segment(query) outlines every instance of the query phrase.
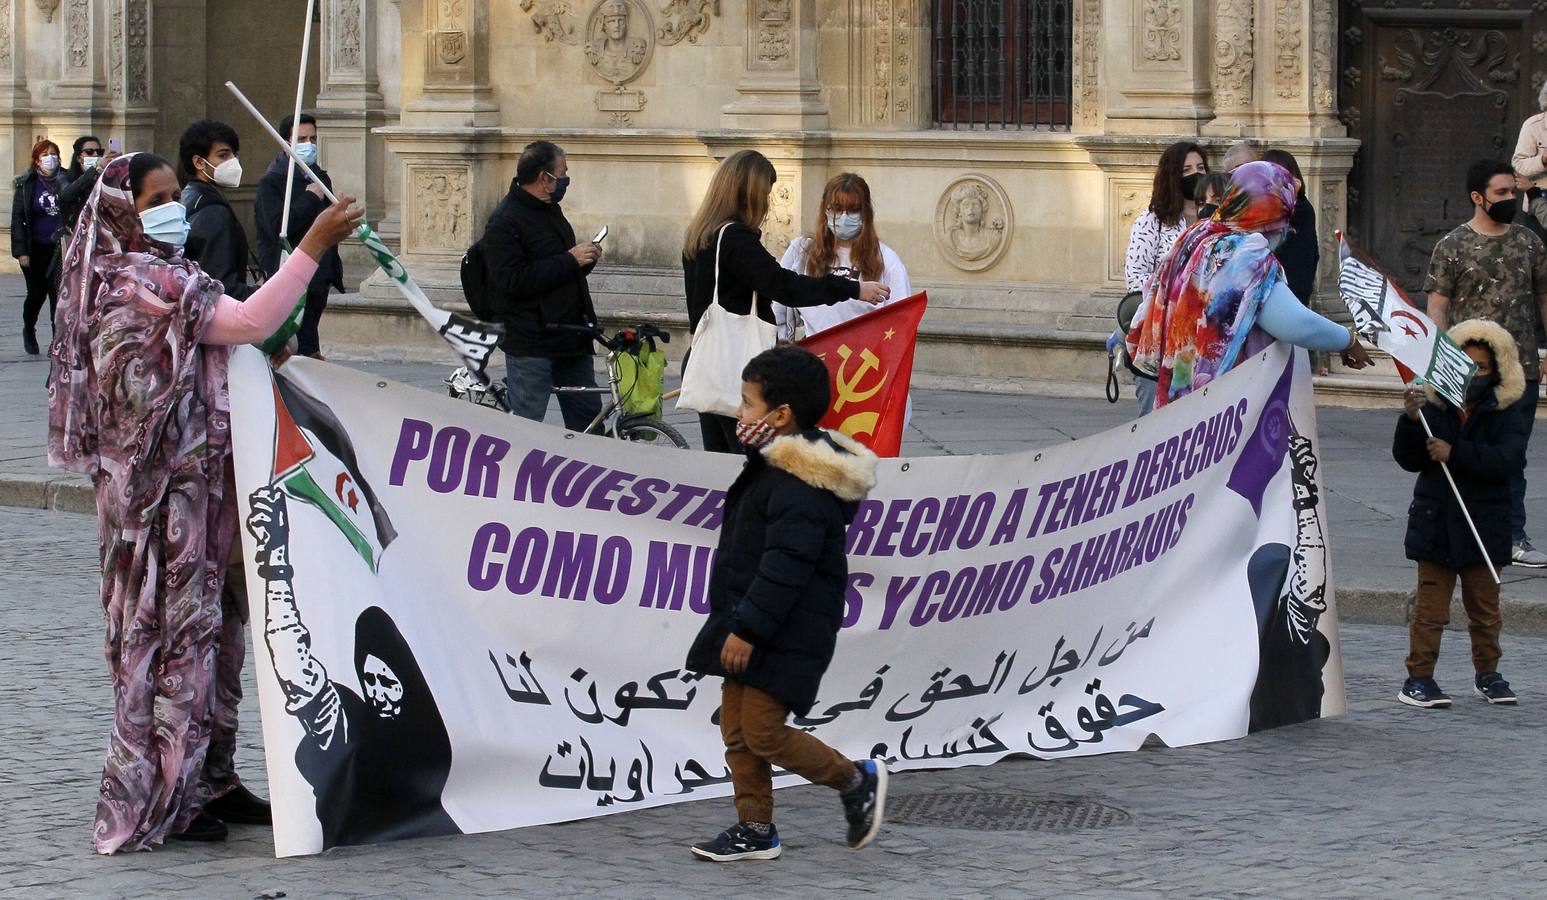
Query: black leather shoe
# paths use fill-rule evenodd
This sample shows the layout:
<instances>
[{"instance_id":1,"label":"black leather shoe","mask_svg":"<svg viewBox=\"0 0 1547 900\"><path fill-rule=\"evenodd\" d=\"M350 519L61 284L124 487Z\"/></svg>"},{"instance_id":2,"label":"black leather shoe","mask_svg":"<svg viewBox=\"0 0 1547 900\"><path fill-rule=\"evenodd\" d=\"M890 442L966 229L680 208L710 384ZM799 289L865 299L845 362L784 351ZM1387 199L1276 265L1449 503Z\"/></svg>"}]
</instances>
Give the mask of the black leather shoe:
<instances>
[{"instance_id":1,"label":"black leather shoe","mask_svg":"<svg viewBox=\"0 0 1547 900\"><path fill-rule=\"evenodd\" d=\"M40 349L34 329L24 329L23 335L24 349L28 355L39 355Z\"/></svg>"},{"instance_id":2,"label":"black leather shoe","mask_svg":"<svg viewBox=\"0 0 1547 900\"><path fill-rule=\"evenodd\" d=\"M226 840L228 836L228 828L224 822L207 812L201 812L184 831L169 835L169 839L193 842L221 842Z\"/></svg>"},{"instance_id":3,"label":"black leather shoe","mask_svg":"<svg viewBox=\"0 0 1547 900\"><path fill-rule=\"evenodd\" d=\"M256 796L243 785L239 785L224 795L206 804L205 811L228 823L248 825L272 825L272 816L270 803Z\"/></svg>"}]
</instances>

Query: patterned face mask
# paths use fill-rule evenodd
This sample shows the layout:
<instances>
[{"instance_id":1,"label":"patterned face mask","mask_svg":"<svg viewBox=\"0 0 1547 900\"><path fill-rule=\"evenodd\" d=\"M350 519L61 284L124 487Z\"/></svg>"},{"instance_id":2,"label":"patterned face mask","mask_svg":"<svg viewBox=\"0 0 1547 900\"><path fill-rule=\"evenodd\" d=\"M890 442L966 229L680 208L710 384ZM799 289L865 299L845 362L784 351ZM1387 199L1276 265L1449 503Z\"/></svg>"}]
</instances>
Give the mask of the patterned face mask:
<instances>
[{"instance_id":1,"label":"patterned face mask","mask_svg":"<svg viewBox=\"0 0 1547 900\"><path fill-rule=\"evenodd\" d=\"M751 423L738 422L736 429L736 439L742 446L750 448L759 448L770 442L776 435L774 427L765 420L771 412L755 422Z\"/></svg>"}]
</instances>

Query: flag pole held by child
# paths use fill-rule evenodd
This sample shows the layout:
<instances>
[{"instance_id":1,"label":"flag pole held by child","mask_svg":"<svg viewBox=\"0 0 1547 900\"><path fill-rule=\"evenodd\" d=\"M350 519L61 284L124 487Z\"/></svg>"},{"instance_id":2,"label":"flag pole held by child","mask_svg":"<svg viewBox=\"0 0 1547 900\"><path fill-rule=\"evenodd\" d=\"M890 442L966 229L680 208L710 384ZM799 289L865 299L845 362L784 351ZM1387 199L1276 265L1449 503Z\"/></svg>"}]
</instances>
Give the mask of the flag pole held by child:
<instances>
[{"instance_id":1,"label":"flag pole held by child","mask_svg":"<svg viewBox=\"0 0 1547 900\"><path fill-rule=\"evenodd\" d=\"M420 315L448 342L462 359L469 372L483 384L490 382L486 370L489 358L504 334L504 325L485 322L435 307L400 262L366 223L362 221L355 234L400 292ZM226 87L312 183L320 187L331 203L339 203L338 197L326 187L308 165L295 156L293 148L272 126L233 82L227 81Z\"/></svg>"},{"instance_id":2,"label":"flag pole held by child","mask_svg":"<svg viewBox=\"0 0 1547 900\"><path fill-rule=\"evenodd\" d=\"M1396 287L1379 269L1354 257L1350 243L1341 231L1335 231L1339 252L1339 294L1352 316L1359 334L1392 356L1405 383L1432 386L1437 393L1458 407L1464 407L1466 387L1476 367L1469 357ZM1439 462L1465 520L1496 585L1501 581L1446 461ZM1418 416L1427 437L1435 437L1421 409Z\"/></svg>"}]
</instances>

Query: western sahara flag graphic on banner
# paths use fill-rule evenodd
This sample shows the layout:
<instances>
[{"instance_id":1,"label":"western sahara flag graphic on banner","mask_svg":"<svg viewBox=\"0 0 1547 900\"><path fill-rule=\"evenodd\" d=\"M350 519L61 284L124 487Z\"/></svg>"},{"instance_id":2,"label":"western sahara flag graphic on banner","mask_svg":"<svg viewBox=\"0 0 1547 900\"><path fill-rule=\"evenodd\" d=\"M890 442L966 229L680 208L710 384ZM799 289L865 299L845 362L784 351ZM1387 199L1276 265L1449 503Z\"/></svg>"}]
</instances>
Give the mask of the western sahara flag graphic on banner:
<instances>
[{"instance_id":1,"label":"western sahara flag graphic on banner","mask_svg":"<svg viewBox=\"0 0 1547 900\"><path fill-rule=\"evenodd\" d=\"M1376 267L1357 258L1350 241L1338 231L1340 265L1339 293L1354 320L1354 326L1361 336L1392 356L1405 382L1417 380L1432 384L1436 391L1458 406L1464 406L1466 389L1476 365L1424 312L1420 310Z\"/></svg>"},{"instance_id":2,"label":"western sahara flag graphic on banner","mask_svg":"<svg viewBox=\"0 0 1547 900\"><path fill-rule=\"evenodd\" d=\"M493 831L727 795L732 791L718 725L719 680L684 670L686 652L703 621L726 494L742 459L574 434L313 360L290 359L276 383L260 352L237 347L231 357L232 428L263 732L279 855L409 837ZM1106 433L1013 454L880 460L877 483L846 534L849 577L835 656L813 706L791 720L851 757L881 757L893 771L989 764L1015 754L1049 758L1138 750L1150 734L1177 748L1344 711L1344 699L1307 354L1277 344L1181 401Z\"/></svg>"},{"instance_id":3,"label":"western sahara flag graphic on banner","mask_svg":"<svg viewBox=\"0 0 1547 900\"><path fill-rule=\"evenodd\" d=\"M383 550L397 537L391 520L370 485L360 473L356 453L345 429L329 407L276 373L273 380L275 422L272 482L285 490L289 495L322 511L342 533L373 572L377 570Z\"/></svg>"},{"instance_id":4,"label":"western sahara flag graphic on banner","mask_svg":"<svg viewBox=\"0 0 1547 900\"><path fill-rule=\"evenodd\" d=\"M821 357L829 369L832 406L819 425L849 435L882 457L897 457L902 442L918 327L927 306L927 294L922 292L862 315L800 341L800 345Z\"/></svg>"}]
</instances>

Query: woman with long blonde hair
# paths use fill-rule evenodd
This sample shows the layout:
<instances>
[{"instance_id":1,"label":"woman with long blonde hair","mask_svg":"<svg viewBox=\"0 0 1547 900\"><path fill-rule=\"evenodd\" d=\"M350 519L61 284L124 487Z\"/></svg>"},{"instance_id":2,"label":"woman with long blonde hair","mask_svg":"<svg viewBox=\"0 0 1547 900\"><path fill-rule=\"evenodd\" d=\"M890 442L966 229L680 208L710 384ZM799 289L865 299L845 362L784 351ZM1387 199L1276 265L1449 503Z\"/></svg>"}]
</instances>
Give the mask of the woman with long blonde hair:
<instances>
[{"instance_id":1,"label":"woman with long blonde hair","mask_svg":"<svg viewBox=\"0 0 1547 900\"><path fill-rule=\"evenodd\" d=\"M875 216L869 186L860 175L845 172L833 177L825 187L811 233L791 242L781 261L785 269L812 276L837 275L856 281L878 281L890 290L889 302L908 297L913 293L907 270L894 250L880 241L875 224ZM781 303L772 304L782 339L796 339L798 326L804 325L804 336L813 335L870 311L872 307L864 302L845 301L829 306L813 307L800 311Z\"/></svg>"},{"instance_id":2,"label":"woman with long blonde hair","mask_svg":"<svg viewBox=\"0 0 1547 900\"><path fill-rule=\"evenodd\" d=\"M782 267L761 243L761 226L777 176L774 166L759 152L744 149L723 160L712 179L705 197L686 231L683 249L684 280L690 325L695 329L718 290L719 303L730 313L741 315L755 314L766 322L774 323L773 302L798 307L826 306L854 298L872 305L887 300L889 287L875 280L859 281L837 275L806 276ZM706 451L734 452L738 449L735 418L704 412L699 417Z\"/></svg>"}]
</instances>

